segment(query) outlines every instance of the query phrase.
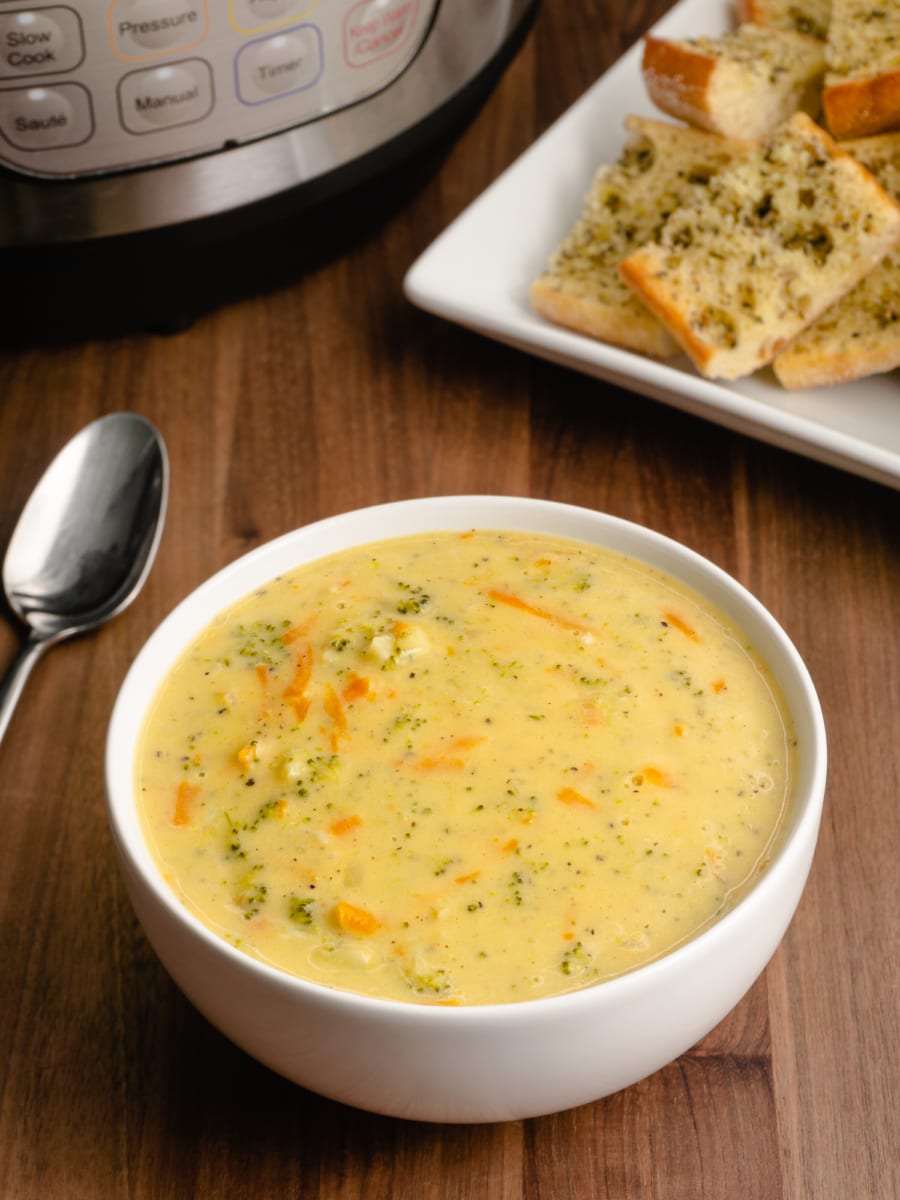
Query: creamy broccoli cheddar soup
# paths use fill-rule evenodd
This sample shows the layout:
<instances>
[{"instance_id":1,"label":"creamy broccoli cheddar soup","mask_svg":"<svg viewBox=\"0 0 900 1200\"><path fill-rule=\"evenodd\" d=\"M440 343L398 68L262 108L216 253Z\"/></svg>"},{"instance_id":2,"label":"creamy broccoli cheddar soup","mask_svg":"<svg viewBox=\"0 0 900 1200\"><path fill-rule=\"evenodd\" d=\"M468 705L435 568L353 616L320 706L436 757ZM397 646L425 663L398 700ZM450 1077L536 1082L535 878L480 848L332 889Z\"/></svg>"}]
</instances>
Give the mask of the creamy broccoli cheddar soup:
<instances>
[{"instance_id":1,"label":"creamy broccoli cheddar soup","mask_svg":"<svg viewBox=\"0 0 900 1200\"><path fill-rule=\"evenodd\" d=\"M411 536L341 552L275 579L221 614L178 661L156 697L140 743L137 783L146 836L167 881L191 912L236 947L289 973L341 989L419 1003L484 1004L547 996L607 980L672 950L724 913L764 869L791 794L793 740L783 705L767 670L740 631L696 594L648 565L589 544L518 532L476 531Z\"/></svg>"}]
</instances>

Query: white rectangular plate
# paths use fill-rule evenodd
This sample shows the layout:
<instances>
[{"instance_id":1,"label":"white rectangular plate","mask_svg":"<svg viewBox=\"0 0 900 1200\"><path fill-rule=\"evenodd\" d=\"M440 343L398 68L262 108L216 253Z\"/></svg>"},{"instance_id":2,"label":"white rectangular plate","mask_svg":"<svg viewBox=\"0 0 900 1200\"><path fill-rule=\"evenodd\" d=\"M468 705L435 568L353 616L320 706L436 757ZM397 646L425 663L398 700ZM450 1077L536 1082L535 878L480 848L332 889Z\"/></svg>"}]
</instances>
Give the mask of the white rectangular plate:
<instances>
[{"instance_id":1,"label":"white rectangular plate","mask_svg":"<svg viewBox=\"0 0 900 1200\"><path fill-rule=\"evenodd\" d=\"M615 384L742 433L900 489L900 379L897 371L851 384L793 392L783 390L769 370L727 386L701 377L685 357L662 364L549 324L530 309L528 288L577 218L597 166L615 160L624 141L624 119L630 113L661 117L646 95L640 71L642 47L639 42L441 234L411 267L403 284L407 297L419 307L517 348ZM653 30L664 36L716 35L730 26L731 0L681 0Z\"/></svg>"}]
</instances>

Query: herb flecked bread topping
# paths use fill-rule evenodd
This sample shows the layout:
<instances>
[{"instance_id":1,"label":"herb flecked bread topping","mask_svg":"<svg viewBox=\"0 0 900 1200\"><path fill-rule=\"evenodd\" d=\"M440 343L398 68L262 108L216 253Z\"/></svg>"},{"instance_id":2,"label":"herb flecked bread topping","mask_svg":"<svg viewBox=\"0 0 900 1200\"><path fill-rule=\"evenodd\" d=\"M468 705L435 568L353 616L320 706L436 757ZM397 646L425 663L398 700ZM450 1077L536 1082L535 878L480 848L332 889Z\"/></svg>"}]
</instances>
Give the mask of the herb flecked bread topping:
<instances>
[{"instance_id":1,"label":"herb flecked bread topping","mask_svg":"<svg viewBox=\"0 0 900 1200\"><path fill-rule=\"evenodd\" d=\"M795 3L791 0L737 0L736 8L738 19L741 23L750 23L776 29L790 30L818 38L823 41L827 38L831 9L831 0L804 0L800 3Z\"/></svg>"},{"instance_id":2,"label":"herb flecked bread topping","mask_svg":"<svg viewBox=\"0 0 900 1200\"><path fill-rule=\"evenodd\" d=\"M823 94L824 109L829 128L838 139L856 138L897 129L900 125L900 3L895 0L875 4L858 0L833 0L826 51L828 67Z\"/></svg>"},{"instance_id":3,"label":"herb flecked bread topping","mask_svg":"<svg viewBox=\"0 0 900 1200\"><path fill-rule=\"evenodd\" d=\"M900 210L875 179L808 117L798 112L755 152L714 177L706 194L670 216L656 242L646 245L624 260L620 268L626 281L664 322L702 372L708 376L733 380L770 362L790 340L854 287L900 239Z\"/></svg>"},{"instance_id":4,"label":"herb flecked bread topping","mask_svg":"<svg viewBox=\"0 0 900 1200\"><path fill-rule=\"evenodd\" d=\"M750 143L731 141L688 127L632 116L626 121L626 143L616 163L602 166L597 172L578 222L554 255L548 268L531 286L531 300L536 311L556 323L622 347L660 358L672 357L680 350L677 342L632 291L618 272L622 259L648 241L655 240L669 215L707 187L712 176L750 148Z\"/></svg>"},{"instance_id":5,"label":"herb flecked bread topping","mask_svg":"<svg viewBox=\"0 0 900 1200\"><path fill-rule=\"evenodd\" d=\"M647 92L659 109L692 125L731 137L762 138L797 110L817 115L821 105L821 82L825 69L825 48L820 40L790 31L765 29L749 23L718 38L700 37L677 40L662 39L649 35L645 38L642 71Z\"/></svg>"},{"instance_id":6,"label":"herb flecked bread topping","mask_svg":"<svg viewBox=\"0 0 900 1200\"><path fill-rule=\"evenodd\" d=\"M856 287L788 345L772 364L778 379L788 389L798 389L854 380L900 367L900 250L889 253ZM873 173L896 200L900 200L900 132L845 143L843 148Z\"/></svg>"},{"instance_id":7,"label":"herb flecked bread topping","mask_svg":"<svg viewBox=\"0 0 900 1200\"><path fill-rule=\"evenodd\" d=\"M579 219L530 290L532 306L539 314L560 325L628 349L665 359L683 350L702 374L733 380L772 363L776 379L787 388L822 386L893 370L899 363L900 206L895 137L900 138L900 0L877 6L846 0L737 0L736 27L716 37L646 38L641 75L654 105L684 126L628 116L626 146L617 163L599 168Z\"/></svg>"}]
</instances>

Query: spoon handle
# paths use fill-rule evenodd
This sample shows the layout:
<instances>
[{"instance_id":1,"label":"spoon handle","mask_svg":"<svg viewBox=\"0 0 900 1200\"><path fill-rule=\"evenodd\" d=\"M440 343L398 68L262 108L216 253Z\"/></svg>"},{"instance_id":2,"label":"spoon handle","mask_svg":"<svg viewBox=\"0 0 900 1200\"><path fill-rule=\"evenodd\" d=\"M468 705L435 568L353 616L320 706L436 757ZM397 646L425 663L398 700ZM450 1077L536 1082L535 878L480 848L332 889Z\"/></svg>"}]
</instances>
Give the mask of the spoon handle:
<instances>
[{"instance_id":1,"label":"spoon handle","mask_svg":"<svg viewBox=\"0 0 900 1200\"><path fill-rule=\"evenodd\" d=\"M33 667L48 646L47 640L32 633L23 643L8 668L0 684L0 743L3 738L26 681Z\"/></svg>"}]
</instances>

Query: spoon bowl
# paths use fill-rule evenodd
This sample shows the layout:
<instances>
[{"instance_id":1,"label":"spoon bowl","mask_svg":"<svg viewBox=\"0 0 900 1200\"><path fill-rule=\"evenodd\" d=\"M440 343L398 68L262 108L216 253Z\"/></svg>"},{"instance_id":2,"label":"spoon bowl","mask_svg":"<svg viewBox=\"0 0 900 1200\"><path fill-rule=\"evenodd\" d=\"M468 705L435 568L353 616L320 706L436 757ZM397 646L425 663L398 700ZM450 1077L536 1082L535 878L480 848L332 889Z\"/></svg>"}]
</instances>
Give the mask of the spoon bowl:
<instances>
[{"instance_id":1,"label":"spoon bowl","mask_svg":"<svg viewBox=\"0 0 900 1200\"><path fill-rule=\"evenodd\" d=\"M3 587L10 608L28 632L0 687L0 740L5 732L28 675L46 649L64 639L94 629L122 611L140 590L153 562L163 526L168 490L168 460L162 438L150 422L136 414L117 412L95 420L72 439L50 464L25 506L11 538L3 566Z\"/></svg>"}]
</instances>

